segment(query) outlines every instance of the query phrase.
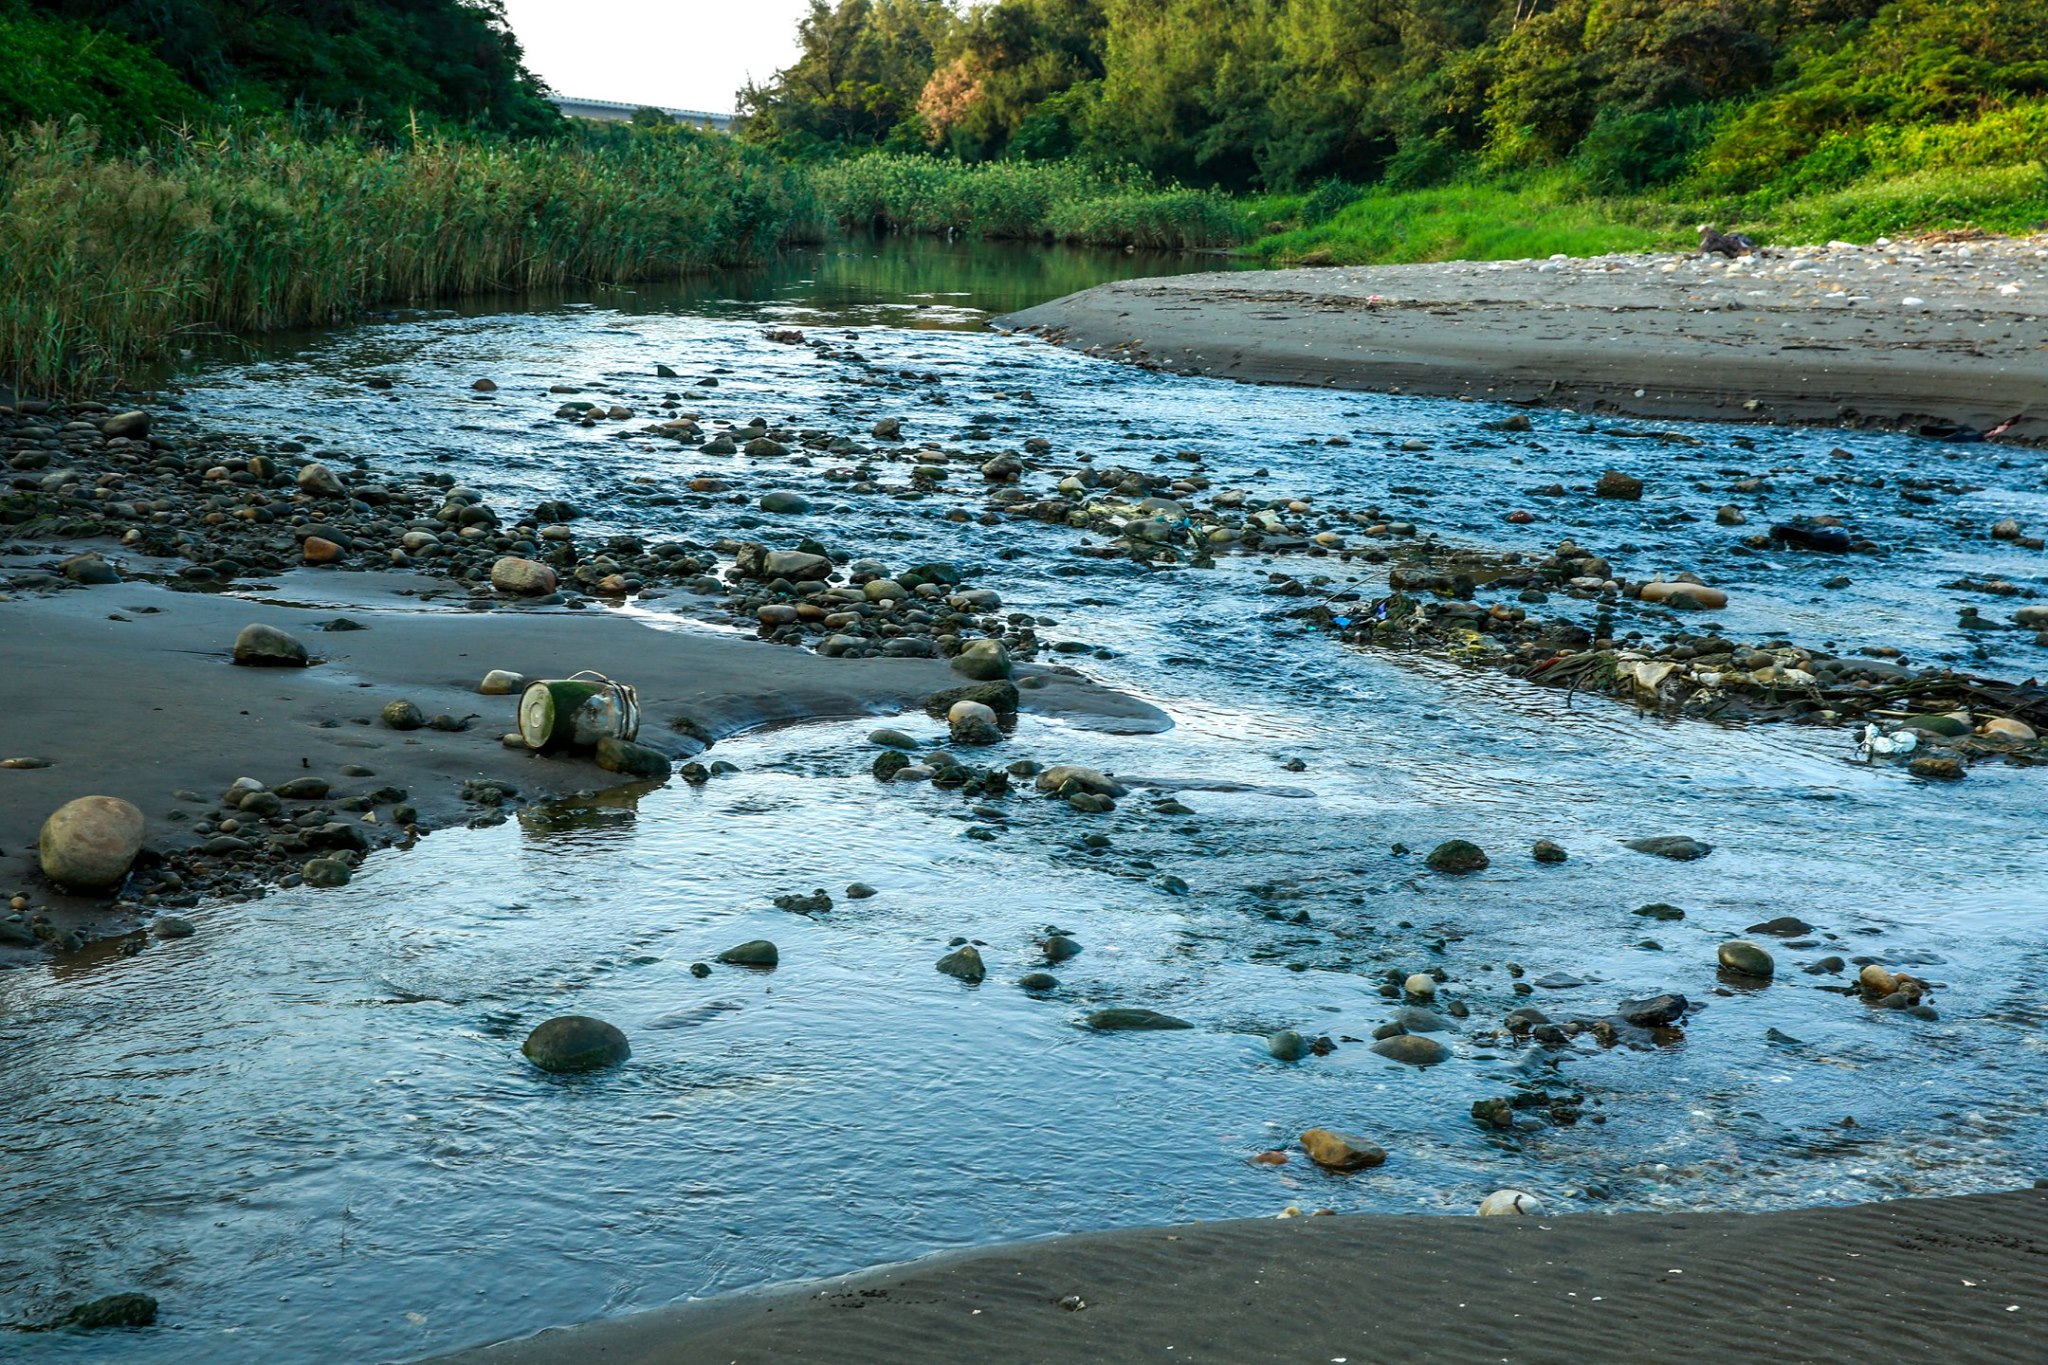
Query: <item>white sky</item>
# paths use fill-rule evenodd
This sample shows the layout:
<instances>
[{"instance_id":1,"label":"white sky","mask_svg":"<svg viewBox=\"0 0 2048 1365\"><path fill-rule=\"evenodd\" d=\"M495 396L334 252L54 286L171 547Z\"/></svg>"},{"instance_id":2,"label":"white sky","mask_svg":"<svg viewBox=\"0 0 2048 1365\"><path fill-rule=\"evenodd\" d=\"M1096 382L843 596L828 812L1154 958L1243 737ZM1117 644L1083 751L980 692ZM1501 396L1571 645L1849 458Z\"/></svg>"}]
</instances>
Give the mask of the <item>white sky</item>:
<instances>
[{"instance_id":1,"label":"white sky","mask_svg":"<svg viewBox=\"0 0 2048 1365\"><path fill-rule=\"evenodd\" d=\"M809 6L802 0L504 0L506 14L525 51L527 65L560 95L717 112L733 111L736 93L749 78L762 82L796 57L796 23Z\"/></svg>"}]
</instances>

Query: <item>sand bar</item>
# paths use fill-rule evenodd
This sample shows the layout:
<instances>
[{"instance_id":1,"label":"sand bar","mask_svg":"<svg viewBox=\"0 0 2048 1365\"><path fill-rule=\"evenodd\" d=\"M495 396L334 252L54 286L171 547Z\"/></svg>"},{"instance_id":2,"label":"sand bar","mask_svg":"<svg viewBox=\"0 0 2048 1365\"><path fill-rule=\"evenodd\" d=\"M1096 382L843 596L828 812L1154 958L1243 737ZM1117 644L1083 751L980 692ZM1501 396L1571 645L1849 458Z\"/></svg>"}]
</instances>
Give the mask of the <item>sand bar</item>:
<instances>
[{"instance_id":1,"label":"sand bar","mask_svg":"<svg viewBox=\"0 0 2048 1365\"><path fill-rule=\"evenodd\" d=\"M1741 264L1693 255L1628 255L1566 260L1306 268L1254 273L1217 273L1112 282L999 319L999 326L1038 333L1064 345L1175 372L1253 381L1549 405L1653 418L1842 424L1861 427L1995 430L2015 440L2048 440L2048 236L2017 240L1796 248Z\"/></svg>"}]
</instances>

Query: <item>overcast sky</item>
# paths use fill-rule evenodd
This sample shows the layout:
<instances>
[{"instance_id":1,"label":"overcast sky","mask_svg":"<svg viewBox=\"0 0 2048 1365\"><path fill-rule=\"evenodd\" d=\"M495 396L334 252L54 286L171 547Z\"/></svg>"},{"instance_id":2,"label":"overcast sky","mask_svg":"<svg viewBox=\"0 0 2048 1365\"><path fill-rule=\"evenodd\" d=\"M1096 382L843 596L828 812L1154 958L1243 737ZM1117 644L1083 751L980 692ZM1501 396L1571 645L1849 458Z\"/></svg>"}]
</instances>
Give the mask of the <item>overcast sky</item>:
<instances>
[{"instance_id":1,"label":"overcast sky","mask_svg":"<svg viewBox=\"0 0 2048 1365\"><path fill-rule=\"evenodd\" d=\"M736 92L750 77L761 82L795 58L797 20L807 10L807 0L505 0L505 11L524 49L528 65L560 95L717 112L733 111Z\"/></svg>"}]
</instances>

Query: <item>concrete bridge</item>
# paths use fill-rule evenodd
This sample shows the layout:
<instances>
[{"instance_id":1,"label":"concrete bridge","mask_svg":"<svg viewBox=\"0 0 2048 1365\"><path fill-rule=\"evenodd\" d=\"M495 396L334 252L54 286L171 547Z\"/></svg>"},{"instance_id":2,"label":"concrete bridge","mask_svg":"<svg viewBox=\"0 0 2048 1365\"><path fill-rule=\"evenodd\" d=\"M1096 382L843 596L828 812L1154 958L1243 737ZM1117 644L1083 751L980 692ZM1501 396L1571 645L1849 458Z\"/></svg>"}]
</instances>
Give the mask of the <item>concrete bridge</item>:
<instances>
[{"instance_id":1,"label":"concrete bridge","mask_svg":"<svg viewBox=\"0 0 2048 1365\"><path fill-rule=\"evenodd\" d=\"M679 122L719 132L731 132L735 121L733 114L645 105L610 101L556 96L552 101L565 116L605 122L628 122L636 109L651 107Z\"/></svg>"}]
</instances>

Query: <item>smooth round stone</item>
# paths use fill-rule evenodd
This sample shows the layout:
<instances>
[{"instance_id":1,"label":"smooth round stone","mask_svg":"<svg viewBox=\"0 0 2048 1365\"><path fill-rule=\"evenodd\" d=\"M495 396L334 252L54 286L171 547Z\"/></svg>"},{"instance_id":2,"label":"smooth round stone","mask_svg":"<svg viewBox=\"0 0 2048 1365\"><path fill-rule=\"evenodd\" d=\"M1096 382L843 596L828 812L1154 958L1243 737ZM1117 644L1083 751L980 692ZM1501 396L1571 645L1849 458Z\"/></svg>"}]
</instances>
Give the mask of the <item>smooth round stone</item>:
<instances>
[{"instance_id":1,"label":"smooth round stone","mask_svg":"<svg viewBox=\"0 0 2048 1365\"><path fill-rule=\"evenodd\" d=\"M171 940L191 937L197 931L191 921L175 915L161 915L151 921L149 931L153 937L164 940Z\"/></svg>"},{"instance_id":2,"label":"smooth round stone","mask_svg":"<svg viewBox=\"0 0 2048 1365\"><path fill-rule=\"evenodd\" d=\"M290 634L273 626L257 623L245 627L238 633L233 646L233 660L236 664L259 667L306 667L309 662L308 652L303 644Z\"/></svg>"},{"instance_id":3,"label":"smooth round stone","mask_svg":"<svg viewBox=\"0 0 2048 1365\"><path fill-rule=\"evenodd\" d=\"M515 556L505 556L494 562L490 574L491 585L499 591L518 596L542 596L556 591L558 584L557 576L552 568L536 561Z\"/></svg>"},{"instance_id":4,"label":"smooth round stone","mask_svg":"<svg viewBox=\"0 0 2048 1365\"><path fill-rule=\"evenodd\" d=\"M1408 976L1403 983L1403 990L1408 996L1421 999L1432 999L1437 992L1437 983L1433 977L1425 973L1415 973Z\"/></svg>"},{"instance_id":5,"label":"smooth round stone","mask_svg":"<svg viewBox=\"0 0 2048 1365\"><path fill-rule=\"evenodd\" d=\"M874 897L877 893L874 887L862 882L853 882L846 887L845 894L849 899L864 899Z\"/></svg>"},{"instance_id":6,"label":"smooth round stone","mask_svg":"<svg viewBox=\"0 0 2048 1365\"><path fill-rule=\"evenodd\" d=\"M771 491L760 499L761 510L768 513L782 515L802 515L812 511L812 504L800 494L786 491Z\"/></svg>"},{"instance_id":7,"label":"smooth round stone","mask_svg":"<svg viewBox=\"0 0 2048 1365\"><path fill-rule=\"evenodd\" d=\"M616 1065L631 1057L630 1045L624 1033L612 1024L588 1016L570 1015L549 1019L534 1029L521 1047L522 1054L538 1068L553 1073L575 1073Z\"/></svg>"},{"instance_id":8,"label":"smooth round stone","mask_svg":"<svg viewBox=\"0 0 2048 1365\"><path fill-rule=\"evenodd\" d=\"M1722 943L1718 950L1718 960L1721 967L1735 974L1768 980L1774 973L1775 964L1770 954L1760 946L1747 940L1732 940Z\"/></svg>"},{"instance_id":9,"label":"smooth round stone","mask_svg":"<svg viewBox=\"0 0 2048 1365\"><path fill-rule=\"evenodd\" d=\"M123 880L141 849L145 826L141 811L125 799L103 796L86 796L67 803L50 815L42 825L38 842L39 862L46 878L63 886L81 890L98 890L116 886Z\"/></svg>"},{"instance_id":10,"label":"smooth round stone","mask_svg":"<svg viewBox=\"0 0 2048 1365\"><path fill-rule=\"evenodd\" d=\"M494 669L487 673L478 686L478 692L483 695L513 695L523 692L527 681L523 675L508 670Z\"/></svg>"},{"instance_id":11,"label":"smooth round stone","mask_svg":"<svg viewBox=\"0 0 2048 1365\"><path fill-rule=\"evenodd\" d=\"M1426 1067L1439 1064L1449 1059L1452 1053L1445 1045L1427 1037L1410 1034L1404 1034L1381 1040L1372 1044L1371 1051L1396 1062L1419 1067Z\"/></svg>"},{"instance_id":12,"label":"smooth round stone","mask_svg":"<svg viewBox=\"0 0 2048 1365\"><path fill-rule=\"evenodd\" d=\"M893 729L886 728L873 731L868 735L869 742L884 747L909 751L914 751L920 747L918 741L904 732Z\"/></svg>"},{"instance_id":13,"label":"smooth round stone","mask_svg":"<svg viewBox=\"0 0 2048 1365\"><path fill-rule=\"evenodd\" d=\"M775 967L779 962L779 954L775 944L766 940L753 940L736 946L718 954L717 961L731 965L766 968Z\"/></svg>"},{"instance_id":14,"label":"smooth round stone","mask_svg":"<svg viewBox=\"0 0 2048 1365\"><path fill-rule=\"evenodd\" d=\"M1304 1131L1298 1140L1304 1151L1314 1163L1326 1169L1346 1172L1377 1167L1385 1162L1387 1153L1378 1145L1363 1137L1334 1130L1318 1128Z\"/></svg>"},{"instance_id":15,"label":"smooth round stone","mask_svg":"<svg viewBox=\"0 0 2048 1365\"><path fill-rule=\"evenodd\" d=\"M1566 862L1569 854L1562 847L1549 840L1538 840L1532 848L1532 857L1536 862L1548 864L1556 864Z\"/></svg>"},{"instance_id":16,"label":"smooth round stone","mask_svg":"<svg viewBox=\"0 0 2048 1365\"><path fill-rule=\"evenodd\" d=\"M1296 1030L1280 1030L1267 1036L1266 1043L1269 1053L1278 1060L1288 1062L1299 1061L1309 1054L1309 1044Z\"/></svg>"},{"instance_id":17,"label":"smooth round stone","mask_svg":"<svg viewBox=\"0 0 2048 1365\"><path fill-rule=\"evenodd\" d=\"M1542 1201L1534 1195L1519 1190L1503 1189L1492 1193L1482 1200L1477 1209L1478 1215L1483 1217L1520 1216L1539 1216L1545 1211Z\"/></svg>"},{"instance_id":18,"label":"smooth round stone","mask_svg":"<svg viewBox=\"0 0 2048 1365\"><path fill-rule=\"evenodd\" d=\"M1057 978L1050 973L1039 971L1026 974L1018 979L1018 985L1025 990L1033 992L1046 992L1056 989L1059 983Z\"/></svg>"},{"instance_id":19,"label":"smooth round stone","mask_svg":"<svg viewBox=\"0 0 2048 1365\"><path fill-rule=\"evenodd\" d=\"M1119 1007L1095 1011L1086 1018L1087 1027L1100 1031L1141 1031L1189 1029L1194 1026L1184 1020L1145 1008Z\"/></svg>"}]
</instances>

